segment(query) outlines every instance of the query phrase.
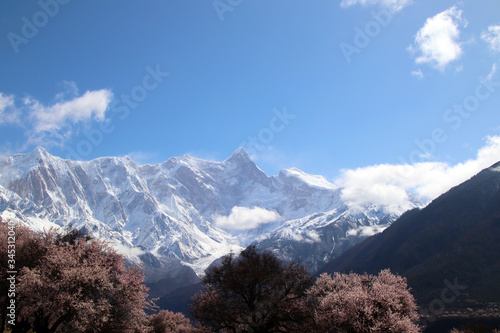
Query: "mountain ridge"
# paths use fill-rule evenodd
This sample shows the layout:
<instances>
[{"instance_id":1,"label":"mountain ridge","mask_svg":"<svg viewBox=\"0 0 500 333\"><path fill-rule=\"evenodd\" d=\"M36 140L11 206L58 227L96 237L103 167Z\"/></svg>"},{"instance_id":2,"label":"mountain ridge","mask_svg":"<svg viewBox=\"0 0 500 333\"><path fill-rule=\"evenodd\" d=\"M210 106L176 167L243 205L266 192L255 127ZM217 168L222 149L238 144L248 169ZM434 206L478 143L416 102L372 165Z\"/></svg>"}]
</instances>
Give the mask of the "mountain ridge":
<instances>
[{"instance_id":1,"label":"mountain ridge","mask_svg":"<svg viewBox=\"0 0 500 333\"><path fill-rule=\"evenodd\" d=\"M285 169L275 176L269 176L256 165L245 150L240 148L222 162L209 161L189 156L173 157L162 163L139 165L128 157L102 157L88 161L74 161L53 156L39 146L29 153L0 158L0 213L6 217L18 218L34 228L61 227L83 229L97 236L116 242L131 260L140 261L140 255L149 253L169 263L177 261L194 269L198 275L214 260L230 252L238 251L250 243L266 244L285 259L294 259L295 254L279 248L291 233L299 236L291 240L308 246L310 252L304 260L311 271L326 261L368 235L354 230L382 229L393 221L401 212L391 212L383 207L370 207L357 211L348 207L341 197L341 188L329 182L322 176L308 174L296 168ZM217 217L236 218L233 214L235 208L241 208L256 226L244 231L219 227ZM260 221L255 209L280 215L281 219L274 222ZM324 239L333 237L337 252L320 245ZM155 278L162 278L159 269L153 268Z\"/></svg>"}]
</instances>

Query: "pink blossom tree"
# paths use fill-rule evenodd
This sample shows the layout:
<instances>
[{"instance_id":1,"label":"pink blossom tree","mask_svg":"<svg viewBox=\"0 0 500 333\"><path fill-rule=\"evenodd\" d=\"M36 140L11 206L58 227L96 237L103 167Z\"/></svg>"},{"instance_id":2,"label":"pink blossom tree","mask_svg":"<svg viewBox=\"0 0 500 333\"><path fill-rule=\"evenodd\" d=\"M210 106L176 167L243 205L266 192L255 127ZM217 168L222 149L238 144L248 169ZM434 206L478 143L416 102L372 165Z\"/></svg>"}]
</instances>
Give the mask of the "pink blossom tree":
<instances>
[{"instance_id":1,"label":"pink blossom tree","mask_svg":"<svg viewBox=\"0 0 500 333\"><path fill-rule=\"evenodd\" d=\"M0 272L0 309L1 321L0 332L3 332L7 325L7 319L12 322L12 317L7 318L7 308L12 300L14 301L18 300L20 296L17 288L11 289L11 282L16 286L18 279L20 270L24 267L34 267L40 263L47 251L47 247L44 239L23 225L4 220L0 222L0 260L2 269ZM16 318L17 322L15 326L10 328L14 331L24 332L30 329L29 324L17 316ZM15 303L16 307L15 313L19 311L19 304ZM19 272L16 274L8 273L13 271Z\"/></svg>"},{"instance_id":2,"label":"pink blossom tree","mask_svg":"<svg viewBox=\"0 0 500 333\"><path fill-rule=\"evenodd\" d=\"M180 313L176 313L166 310L161 310L158 314L154 314L150 315L149 320L149 325L152 329L152 333L199 333L210 332L202 328L196 328L191 324L190 320Z\"/></svg>"},{"instance_id":3,"label":"pink blossom tree","mask_svg":"<svg viewBox=\"0 0 500 333\"><path fill-rule=\"evenodd\" d=\"M59 236L52 232L38 234L19 225L16 229L17 276L16 295L17 312L16 325L11 327L13 332L24 332L30 329L38 333L67 331L90 332L143 332L147 323L147 317L144 310L152 305L147 299L147 288L143 283L144 277L139 267L126 268L123 257L103 241L92 240L77 233ZM0 233L3 233L4 226L0 226ZM4 247L3 238L0 247Z\"/></svg>"},{"instance_id":4,"label":"pink blossom tree","mask_svg":"<svg viewBox=\"0 0 500 333\"><path fill-rule=\"evenodd\" d=\"M307 296L313 310L317 331L322 332L362 333L367 332L405 332L410 333L419 332L419 326L414 323L419 319L416 303L409 289L405 278L392 274L388 269L382 271L376 276L366 274L360 275L354 273L346 274L335 273L333 277L327 274L321 275L309 290Z\"/></svg>"}]
</instances>

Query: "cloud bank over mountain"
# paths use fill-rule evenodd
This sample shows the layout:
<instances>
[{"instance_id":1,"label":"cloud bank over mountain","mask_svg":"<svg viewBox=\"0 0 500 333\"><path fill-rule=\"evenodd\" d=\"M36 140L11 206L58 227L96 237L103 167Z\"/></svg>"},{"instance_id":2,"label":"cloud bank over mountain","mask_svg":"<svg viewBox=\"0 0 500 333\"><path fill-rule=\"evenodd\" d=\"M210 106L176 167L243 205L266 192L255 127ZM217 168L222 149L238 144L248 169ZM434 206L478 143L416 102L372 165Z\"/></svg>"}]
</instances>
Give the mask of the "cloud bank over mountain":
<instances>
[{"instance_id":1,"label":"cloud bank over mountain","mask_svg":"<svg viewBox=\"0 0 500 333\"><path fill-rule=\"evenodd\" d=\"M500 136L491 136L486 138L486 144L479 149L475 158L453 165L443 162L424 162L411 165L402 165L383 164L353 169L345 169L335 183L343 188L342 197L350 206L363 207L367 204L374 204L405 207L411 207L413 193L423 198L434 199L454 186L458 185L499 160L500 156Z\"/></svg>"}]
</instances>

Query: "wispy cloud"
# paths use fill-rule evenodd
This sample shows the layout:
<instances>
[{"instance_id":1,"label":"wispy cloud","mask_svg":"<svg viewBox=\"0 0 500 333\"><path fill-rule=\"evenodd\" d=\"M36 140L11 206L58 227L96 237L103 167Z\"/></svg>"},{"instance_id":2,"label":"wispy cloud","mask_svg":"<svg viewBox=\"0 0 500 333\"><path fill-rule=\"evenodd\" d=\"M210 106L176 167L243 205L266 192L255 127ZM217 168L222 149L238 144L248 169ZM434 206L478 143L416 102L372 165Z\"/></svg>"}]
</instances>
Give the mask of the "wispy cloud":
<instances>
[{"instance_id":1,"label":"wispy cloud","mask_svg":"<svg viewBox=\"0 0 500 333\"><path fill-rule=\"evenodd\" d=\"M141 151L134 151L127 154L125 155L127 156L131 159L138 164L142 165L147 164L154 164L155 162L158 158L158 154L153 152Z\"/></svg>"},{"instance_id":2,"label":"wispy cloud","mask_svg":"<svg viewBox=\"0 0 500 333\"><path fill-rule=\"evenodd\" d=\"M62 91L57 94L56 95L55 100L58 101L62 101L74 98L78 96L79 94L79 90L76 83L73 81L62 81L61 84L63 88L63 91Z\"/></svg>"},{"instance_id":3,"label":"wispy cloud","mask_svg":"<svg viewBox=\"0 0 500 333\"><path fill-rule=\"evenodd\" d=\"M93 121L104 121L106 112L113 98L113 93L106 89L87 91L82 95L78 97L78 88L74 82L64 82L65 91L57 94L54 103L47 105L32 97L25 97L21 101L16 103L16 97L12 95L5 95L0 92L0 124L5 123L22 125L27 139L27 145L62 145L73 134L78 131L78 126L87 124Z\"/></svg>"},{"instance_id":4,"label":"wispy cloud","mask_svg":"<svg viewBox=\"0 0 500 333\"><path fill-rule=\"evenodd\" d=\"M377 5L384 7L393 12L396 12L401 10L413 2L410 0L341 0L341 7L348 7L359 4L364 6Z\"/></svg>"},{"instance_id":5,"label":"wispy cloud","mask_svg":"<svg viewBox=\"0 0 500 333\"><path fill-rule=\"evenodd\" d=\"M380 226L362 226L356 229L349 229L346 234L346 236L363 236L367 237L372 236L383 231L388 227L386 225L382 226L378 225Z\"/></svg>"},{"instance_id":6,"label":"wispy cloud","mask_svg":"<svg viewBox=\"0 0 500 333\"><path fill-rule=\"evenodd\" d=\"M215 225L221 228L232 230L248 230L256 228L262 224L265 224L281 220L281 216L276 211L264 209L265 208L255 207L251 208L234 206L229 216L214 216Z\"/></svg>"},{"instance_id":7,"label":"wispy cloud","mask_svg":"<svg viewBox=\"0 0 500 333\"><path fill-rule=\"evenodd\" d=\"M409 45L410 52L417 55L415 62L418 64L426 63L442 71L452 62L460 58L463 53L460 37L460 27L466 27L469 23L462 18L462 10L458 9L456 5L434 16L427 19L423 27L417 33L413 45Z\"/></svg>"},{"instance_id":8,"label":"wispy cloud","mask_svg":"<svg viewBox=\"0 0 500 333\"><path fill-rule=\"evenodd\" d=\"M492 81L493 77L496 75L497 69L497 64L494 63L492 66L492 68L489 74L487 75L486 80L488 81Z\"/></svg>"},{"instance_id":9,"label":"wispy cloud","mask_svg":"<svg viewBox=\"0 0 500 333\"><path fill-rule=\"evenodd\" d=\"M494 26L490 26L488 27L488 31L484 31L481 36L482 39L487 43L488 43L490 49L494 52L500 52L500 25L496 25Z\"/></svg>"},{"instance_id":10,"label":"wispy cloud","mask_svg":"<svg viewBox=\"0 0 500 333\"><path fill-rule=\"evenodd\" d=\"M486 143L478 152L476 158L454 165L441 162L425 162L412 165L396 165L384 164L355 169L343 170L341 176L335 183L343 187L342 196L351 207L363 207L369 204L377 204L381 206L385 206L389 209L405 210L411 207L411 194L415 194L424 200L431 200L442 194L451 188L465 181L483 169L489 167L500 160L500 136L486 137Z\"/></svg>"},{"instance_id":11,"label":"wispy cloud","mask_svg":"<svg viewBox=\"0 0 500 333\"><path fill-rule=\"evenodd\" d=\"M3 113L6 109L8 107L13 106L14 102L13 96L9 95L5 95L2 93L0 93L0 113Z\"/></svg>"},{"instance_id":12,"label":"wispy cloud","mask_svg":"<svg viewBox=\"0 0 500 333\"><path fill-rule=\"evenodd\" d=\"M419 70L413 71L412 70L411 75L417 77L419 79L423 79L424 77L424 75L421 69L417 69Z\"/></svg>"},{"instance_id":13,"label":"wispy cloud","mask_svg":"<svg viewBox=\"0 0 500 333\"><path fill-rule=\"evenodd\" d=\"M139 256L146 253L145 251L138 247L130 247L126 245L120 243L116 241L117 242L112 241L114 242L110 242L110 245L119 253L123 255L128 259L130 259L139 263L140 261Z\"/></svg>"},{"instance_id":14,"label":"wispy cloud","mask_svg":"<svg viewBox=\"0 0 500 333\"><path fill-rule=\"evenodd\" d=\"M19 113L14 104L14 96L10 95L6 95L0 92L0 124L8 124L19 123Z\"/></svg>"}]
</instances>

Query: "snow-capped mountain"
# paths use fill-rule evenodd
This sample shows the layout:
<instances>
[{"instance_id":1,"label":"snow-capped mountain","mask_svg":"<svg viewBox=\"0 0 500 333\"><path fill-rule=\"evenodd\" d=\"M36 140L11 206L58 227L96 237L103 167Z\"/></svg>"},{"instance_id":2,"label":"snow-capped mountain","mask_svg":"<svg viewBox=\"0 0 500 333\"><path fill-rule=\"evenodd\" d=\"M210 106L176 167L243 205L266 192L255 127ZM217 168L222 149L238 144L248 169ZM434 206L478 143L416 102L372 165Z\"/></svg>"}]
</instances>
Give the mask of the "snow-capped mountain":
<instances>
[{"instance_id":1,"label":"snow-capped mountain","mask_svg":"<svg viewBox=\"0 0 500 333\"><path fill-rule=\"evenodd\" d=\"M389 210L385 207L350 208L341 199L342 189L327 181L324 177L311 175L294 168L281 171L278 176L268 176L254 164L242 148L222 162L207 161L189 156L175 157L157 165L139 165L127 157L104 157L89 161L65 160L51 155L42 148L36 148L32 153L0 158L0 213L6 218L18 218L38 230L50 227L68 227L87 230L95 235L115 242L120 250L133 259L145 254L150 262L152 257L168 262L180 262L191 267L199 274L214 260L227 253L237 251L252 242L271 248L284 257L301 260L312 269L340 254L347 248L371 234L382 230L403 212Z\"/></svg>"},{"instance_id":2,"label":"snow-capped mountain","mask_svg":"<svg viewBox=\"0 0 500 333\"><path fill-rule=\"evenodd\" d=\"M371 235L381 232L391 224L400 214L387 212L380 208L364 210L352 208L343 203L338 207L329 211L316 213L299 219L287 221L260 239L255 239L258 247L272 250L282 258L288 260L295 260L306 266L311 272L315 272L323 265L342 254L348 249Z\"/></svg>"}]
</instances>

